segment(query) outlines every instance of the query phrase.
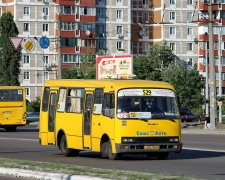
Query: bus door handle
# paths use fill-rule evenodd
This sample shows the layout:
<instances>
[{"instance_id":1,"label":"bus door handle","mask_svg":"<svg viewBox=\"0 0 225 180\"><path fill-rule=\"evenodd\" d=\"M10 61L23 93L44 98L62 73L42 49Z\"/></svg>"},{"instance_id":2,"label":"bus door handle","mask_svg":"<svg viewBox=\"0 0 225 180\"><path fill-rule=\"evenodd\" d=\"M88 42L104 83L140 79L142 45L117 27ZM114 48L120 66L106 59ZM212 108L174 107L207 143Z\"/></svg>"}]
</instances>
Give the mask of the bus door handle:
<instances>
[{"instance_id":1,"label":"bus door handle","mask_svg":"<svg viewBox=\"0 0 225 180\"><path fill-rule=\"evenodd\" d=\"M99 127L101 124L102 123L98 123Z\"/></svg>"}]
</instances>

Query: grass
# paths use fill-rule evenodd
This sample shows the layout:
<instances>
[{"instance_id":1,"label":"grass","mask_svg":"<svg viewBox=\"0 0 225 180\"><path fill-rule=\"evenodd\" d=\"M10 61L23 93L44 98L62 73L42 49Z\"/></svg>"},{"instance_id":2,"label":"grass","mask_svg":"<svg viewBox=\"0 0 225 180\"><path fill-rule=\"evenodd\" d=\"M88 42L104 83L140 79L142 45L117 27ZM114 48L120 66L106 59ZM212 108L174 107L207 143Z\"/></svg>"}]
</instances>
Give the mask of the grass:
<instances>
[{"instance_id":1,"label":"grass","mask_svg":"<svg viewBox=\"0 0 225 180\"><path fill-rule=\"evenodd\" d=\"M0 167L13 168L23 169L36 171L51 172L55 173L54 172L66 174L77 175L81 175L93 177L97 177L109 179L122 180L175 180L198 180L195 178L184 177L178 176L171 176L167 175L144 173L125 171L113 170L94 168L77 166L75 165L66 164L52 163L41 162L22 160L13 159L5 158L0 158Z\"/></svg>"}]
</instances>

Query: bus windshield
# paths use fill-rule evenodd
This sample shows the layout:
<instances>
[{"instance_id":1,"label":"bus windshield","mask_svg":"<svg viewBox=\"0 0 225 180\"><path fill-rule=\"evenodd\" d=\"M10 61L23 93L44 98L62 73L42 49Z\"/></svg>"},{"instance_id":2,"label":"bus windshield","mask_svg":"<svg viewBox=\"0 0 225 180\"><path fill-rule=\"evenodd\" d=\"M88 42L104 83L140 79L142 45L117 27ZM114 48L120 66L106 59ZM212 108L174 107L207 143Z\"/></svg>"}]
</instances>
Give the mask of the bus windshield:
<instances>
[{"instance_id":1,"label":"bus windshield","mask_svg":"<svg viewBox=\"0 0 225 180\"><path fill-rule=\"evenodd\" d=\"M176 100L175 95L173 91L168 89L123 89L118 92L117 111L117 117L121 119L174 119L179 118L179 113Z\"/></svg>"},{"instance_id":2,"label":"bus windshield","mask_svg":"<svg viewBox=\"0 0 225 180\"><path fill-rule=\"evenodd\" d=\"M0 102L14 102L23 101L23 90L21 89L0 89Z\"/></svg>"}]
</instances>

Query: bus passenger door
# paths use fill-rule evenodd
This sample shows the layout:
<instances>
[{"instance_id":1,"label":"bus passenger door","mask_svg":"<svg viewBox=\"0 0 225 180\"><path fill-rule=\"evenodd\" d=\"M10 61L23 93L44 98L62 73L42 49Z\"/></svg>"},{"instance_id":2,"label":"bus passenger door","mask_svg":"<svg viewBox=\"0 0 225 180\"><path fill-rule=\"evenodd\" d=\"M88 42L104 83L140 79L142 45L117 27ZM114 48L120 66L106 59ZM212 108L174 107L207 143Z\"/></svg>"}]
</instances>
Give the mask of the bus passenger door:
<instances>
[{"instance_id":1,"label":"bus passenger door","mask_svg":"<svg viewBox=\"0 0 225 180\"><path fill-rule=\"evenodd\" d=\"M55 144L55 119L56 109L57 103L56 105L57 97L57 91L50 91L50 96L48 116L48 144Z\"/></svg>"},{"instance_id":2,"label":"bus passenger door","mask_svg":"<svg viewBox=\"0 0 225 180\"><path fill-rule=\"evenodd\" d=\"M92 119L90 118L92 118L91 113L92 115L92 100L93 94L88 92L87 94L86 92L85 103L84 111L83 124L83 138L84 136L83 142L84 140L83 144L84 148L91 149L91 123Z\"/></svg>"}]
</instances>

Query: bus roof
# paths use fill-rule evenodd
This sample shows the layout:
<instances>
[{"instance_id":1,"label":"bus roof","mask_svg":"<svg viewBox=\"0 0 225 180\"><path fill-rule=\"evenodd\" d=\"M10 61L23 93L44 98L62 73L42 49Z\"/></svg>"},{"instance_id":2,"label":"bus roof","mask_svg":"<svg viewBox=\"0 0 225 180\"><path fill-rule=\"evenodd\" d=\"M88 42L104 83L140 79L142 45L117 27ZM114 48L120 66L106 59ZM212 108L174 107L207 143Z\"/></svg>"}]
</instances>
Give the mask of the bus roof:
<instances>
[{"instance_id":1,"label":"bus roof","mask_svg":"<svg viewBox=\"0 0 225 180\"><path fill-rule=\"evenodd\" d=\"M95 80L75 79L62 79L60 80L49 80L45 81L45 86L54 87L76 87L93 88L97 87L98 88L110 88L114 89L129 88L141 87L162 88L166 88L174 90L174 87L168 83L160 81L142 80L115 80L111 79L103 80Z\"/></svg>"},{"instance_id":2,"label":"bus roof","mask_svg":"<svg viewBox=\"0 0 225 180\"><path fill-rule=\"evenodd\" d=\"M19 86L0 86L0 89L25 89L25 87Z\"/></svg>"}]
</instances>

